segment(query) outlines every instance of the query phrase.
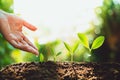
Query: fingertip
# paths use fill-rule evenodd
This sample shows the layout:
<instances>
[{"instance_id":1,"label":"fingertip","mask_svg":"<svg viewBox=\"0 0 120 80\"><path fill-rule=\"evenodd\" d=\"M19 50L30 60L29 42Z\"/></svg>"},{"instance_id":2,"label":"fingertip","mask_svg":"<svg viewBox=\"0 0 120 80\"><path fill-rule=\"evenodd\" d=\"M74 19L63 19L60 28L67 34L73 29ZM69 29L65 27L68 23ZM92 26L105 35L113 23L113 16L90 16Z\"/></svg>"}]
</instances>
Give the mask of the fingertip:
<instances>
[{"instance_id":1,"label":"fingertip","mask_svg":"<svg viewBox=\"0 0 120 80\"><path fill-rule=\"evenodd\" d=\"M32 47L31 46L31 51L29 51L37 56L39 55L39 54L38 50L37 50Z\"/></svg>"},{"instance_id":2,"label":"fingertip","mask_svg":"<svg viewBox=\"0 0 120 80\"><path fill-rule=\"evenodd\" d=\"M35 27L33 27L33 29L30 30L35 31L38 29Z\"/></svg>"},{"instance_id":3,"label":"fingertip","mask_svg":"<svg viewBox=\"0 0 120 80\"><path fill-rule=\"evenodd\" d=\"M40 52L36 51L33 53L37 56L40 54L38 53Z\"/></svg>"},{"instance_id":4,"label":"fingertip","mask_svg":"<svg viewBox=\"0 0 120 80\"><path fill-rule=\"evenodd\" d=\"M37 56L39 55L39 54L38 50L34 49L33 47L29 47L29 49L28 47L26 51L31 53Z\"/></svg>"},{"instance_id":5,"label":"fingertip","mask_svg":"<svg viewBox=\"0 0 120 80\"><path fill-rule=\"evenodd\" d=\"M33 25L25 21L23 21L23 25L27 27L29 29L33 31L38 30L36 29L38 28Z\"/></svg>"},{"instance_id":6,"label":"fingertip","mask_svg":"<svg viewBox=\"0 0 120 80\"><path fill-rule=\"evenodd\" d=\"M38 51L38 48L34 46L34 49Z\"/></svg>"},{"instance_id":7,"label":"fingertip","mask_svg":"<svg viewBox=\"0 0 120 80\"><path fill-rule=\"evenodd\" d=\"M29 27L28 27L30 30L34 31L38 30L36 29L38 28L32 25Z\"/></svg>"}]
</instances>

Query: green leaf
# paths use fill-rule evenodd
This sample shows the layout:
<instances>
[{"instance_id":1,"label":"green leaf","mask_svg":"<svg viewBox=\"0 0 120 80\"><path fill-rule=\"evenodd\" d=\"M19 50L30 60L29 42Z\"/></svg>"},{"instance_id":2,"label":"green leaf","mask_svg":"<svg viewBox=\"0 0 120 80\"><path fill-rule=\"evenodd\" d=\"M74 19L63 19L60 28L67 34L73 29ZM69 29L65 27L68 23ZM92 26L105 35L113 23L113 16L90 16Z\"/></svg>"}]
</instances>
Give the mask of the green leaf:
<instances>
[{"instance_id":1,"label":"green leaf","mask_svg":"<svg viewBox=\"0 0 120 80\"><path fill-rule=\"evenodd\" d=\"M74 53L78 47L79 46L79 42L76 42L74 46L73 47L73 51L72 52Z\"/></svg>"},{"instance_id":2,"label":"green leaf","mask_svg":"<svg viewBox=\"0 0 120 80\"><path fill-rule=\"evenodd\" d=\"M43 62L44 60L44 55L41 53L40 52L39 58L40 62Z\"/></svg>"},{"instance_id":3,"label":"green leaf","mask_svg":"<svg viewBox=\"0 0 120 80\"><path fill-rule=\"evenodd\" d=\"M60 52L59 52L55 55L58 56L62 53Z\"/></svg>"},{"instance_id":4,"label":"green leaf","mask_svg":"<svg viewBox=\"0 0 120 80\"><path fill-rule=\"evenodd\" d=\"M102 43L103 44L105 39L104 36L100 36L98 37L93 41L91 49L96 49L100 47L101 45L102 47Z\"/></svg>"},{"instance_id":5,"label":"green leaf","mask_svg":"<svg viewBox=\"0 0 120 80\"><path fill-rule=\"evenodd\" d=\"M64 44L67 50L70 51L71 51L71 48L69 44L65 42L64 43Z\"/></svg>"},{"instance_id":6,"label":"green leaf","mask_svg":"<svg viewBox=\"0 0 120 80\"><path fill-rule=\"evenodd\" d=\"M78 33L78 36L80 40L83 45L84 46L89 49L89 42L88 38L85 34L81 33Z\"/></svg>"}]
</instances>

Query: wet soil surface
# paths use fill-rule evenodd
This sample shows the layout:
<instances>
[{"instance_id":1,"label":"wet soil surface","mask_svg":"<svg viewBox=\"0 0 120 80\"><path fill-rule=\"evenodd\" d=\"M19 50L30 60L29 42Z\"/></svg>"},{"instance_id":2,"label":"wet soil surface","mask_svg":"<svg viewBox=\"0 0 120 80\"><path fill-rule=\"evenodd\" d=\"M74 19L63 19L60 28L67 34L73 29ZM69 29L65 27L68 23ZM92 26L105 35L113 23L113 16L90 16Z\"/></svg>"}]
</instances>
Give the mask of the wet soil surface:
<instances>
[{"instance_id":1,"label":"wet soil surface","mask_svg":"<svg viewBox=\"0 0 120 80\"><path fill-rule=\"evenodd\" d=\"M118 63L93 63L77 62L59 62L53 63L55 62L47 61L49 62L39 63L35 62L27 63L22 63L10 65L6 67L0 71L0 80L120 80L120 64Z\"/></svg>"}]
</instances>

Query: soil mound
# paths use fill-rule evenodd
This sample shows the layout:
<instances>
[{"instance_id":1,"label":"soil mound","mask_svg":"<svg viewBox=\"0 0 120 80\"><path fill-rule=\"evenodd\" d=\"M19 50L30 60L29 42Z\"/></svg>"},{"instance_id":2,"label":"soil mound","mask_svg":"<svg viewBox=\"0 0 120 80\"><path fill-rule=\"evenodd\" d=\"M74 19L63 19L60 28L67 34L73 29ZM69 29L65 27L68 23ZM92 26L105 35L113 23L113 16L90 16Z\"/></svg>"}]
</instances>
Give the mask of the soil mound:
<instances>
[{"instance_id":1,"label":"soil mound","mask_svg":"<svg viewBox=\"0 0 120 80\"><path fill-rule=\"evenodd\" d=\"M0 80L120 80L120 64L118 63L94 63L90 62L92 63L80 62L57 62L55 63L51 61L47 61L49 62L42 62L44 63L36 62L25 63L13 64L6 67L0 71Z\"/></svg>"}]
</instances>

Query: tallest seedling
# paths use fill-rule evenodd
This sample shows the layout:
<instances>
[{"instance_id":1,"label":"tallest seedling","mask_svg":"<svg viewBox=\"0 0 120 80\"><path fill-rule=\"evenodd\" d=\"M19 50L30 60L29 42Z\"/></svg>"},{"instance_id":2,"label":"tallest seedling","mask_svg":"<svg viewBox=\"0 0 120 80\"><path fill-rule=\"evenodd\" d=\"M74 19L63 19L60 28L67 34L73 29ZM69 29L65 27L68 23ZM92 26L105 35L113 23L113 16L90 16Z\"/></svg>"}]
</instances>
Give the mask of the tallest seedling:
<instances>
[{"instance_id":1,"label":"tallest seedling","mask_svg":"<svg viewBox=\"0 0 120 80\"><path fill-rule=\"evenodd\" d=\"M100 47L101 47L104 42L105 39L104 36L100 36L96 38L93 42L91 48L89 44L89 39L88 38L85 34L81 33L78 33L78 38L79 36L80 41L83 45L85 47L89 50L90 54L91 52L91 51Z\"/></svg>"}]
</instances>

